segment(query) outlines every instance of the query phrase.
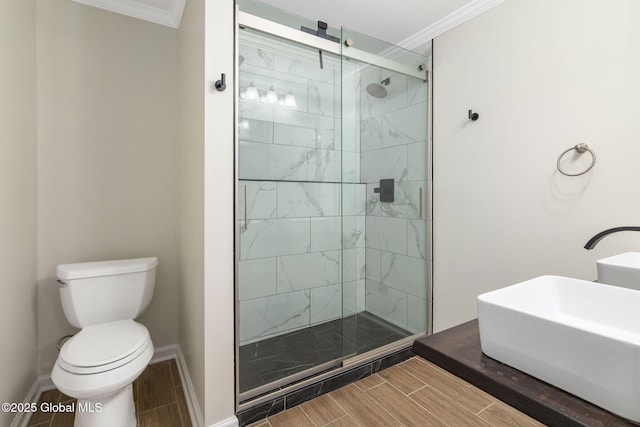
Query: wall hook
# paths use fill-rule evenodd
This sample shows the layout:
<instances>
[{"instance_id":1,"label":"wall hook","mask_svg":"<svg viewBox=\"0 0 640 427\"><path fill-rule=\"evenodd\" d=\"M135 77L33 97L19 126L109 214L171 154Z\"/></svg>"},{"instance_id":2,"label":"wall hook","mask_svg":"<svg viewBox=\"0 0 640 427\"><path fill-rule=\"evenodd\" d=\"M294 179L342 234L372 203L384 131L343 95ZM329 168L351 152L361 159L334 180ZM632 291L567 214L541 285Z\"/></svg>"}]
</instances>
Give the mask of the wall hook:
<instances>
[{"instance_id":1,"label":"wall hook","mask_svg":"<svg viewBox=\"0 0 640 427\"><path fill-rule=\"evenodd\" d=\"M219 91L224 91L226 88L226 77L224 73L221 74L221 79L216 81L215 84L215 88Z\"/></svg>"},{"instance_id":2,"label":"wall hook","mask_svg":"<svg viewBox=\"0 0 640 427\"><path fill-rule=\"evenodd\" d=\"M479 116L479 114L477 113L473 113L471 109L469 110L468 111L468 118L473 121L474 121L478 120Z\"/></svg>"}]
</instances>

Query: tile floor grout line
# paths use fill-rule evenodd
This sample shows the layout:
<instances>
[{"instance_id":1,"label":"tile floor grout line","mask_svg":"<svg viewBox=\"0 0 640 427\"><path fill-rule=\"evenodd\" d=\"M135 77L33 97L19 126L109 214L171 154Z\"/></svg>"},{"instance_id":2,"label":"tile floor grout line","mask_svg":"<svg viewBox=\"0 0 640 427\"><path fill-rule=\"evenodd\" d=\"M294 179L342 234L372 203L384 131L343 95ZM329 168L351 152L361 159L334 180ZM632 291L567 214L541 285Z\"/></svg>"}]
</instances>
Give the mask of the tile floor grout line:
<instances>
[{"instance_id":1,"label":"tile floor grout line","mask_svg":"<svg viewBox=\"0 0 640 427\"><path fill-rule=\"evenodd\" d=\"M443 368L434 363L430 363L422 358L418 357L420 363L426 366L430 366L434 368L442 374L460 384L468 387L473 385L466 381L465 381L461 378L449 372Z\"/></svg>"},{"instance_id":2,"label":"tile floor grout line","mask_svg":"<svg viewBox=\"0 0 640 427\"><path fill-rule=\"evenodd\" d=\"M431 385L426 385L436 391L440 396L443 396L444 400L448 402L450 405L459 407L460 410L472 415L473 417L478 419L481 424L490 424L490 422L486 421L478 416L478 413L482 411L495 403L494 401L490 401L492 402L476 414L472 410L453 399L448 396L444 393ZM413 399L412 399L416 404L420 404Z\"/></svg>"},{"instance_id":3,"label":"tile floor grout line","mask_svg":"<svg viewBox=\"0 0 640 427\"><path fill-rule=\"evenodd\" d=\"M371 390L380 386L386 383L388 383L384 378L380 377L382 380L382 382L378 384L373 385L375 386L370 387L366 390L359 389L364 393L368 393Z\"/></svg>"},{"instance_id":4,"label":"tile floor grout line","mask_svg":"<svg viewBox=\"0 0 640 427\"><path fill-rule=\"evenodd\" d=\"M144 411L140 411L137 413L141 414L145 414L152 411L162 408L167 407L173 404L176 404L179 408L179 405L177 405L177 401L173 401L168 403L148 409Z\"/></svg>"},{"instance_id":5,"label":"tile floor grout line","mask_svg":"<svg viewBox=\"0 0 640 427\"><path fill-rule=\"evenodd\" d=\"M387 381L384 377L382 377L386 382L399 392L404 395L407 396L410 394L422 389L428 385L425 382L409 373L409 375L423 385L421 386L415 390L409 393L407 393L403 392L400 388L394 385L391 381ZM406 369L402 371L406 373Z\"/></svg>"},{"instance_id":6,"label":"tile floor grout line","mask_svg":"<svg viewBox=\"0 0 640 427\"><path fill-rule=\"evenodd\" d=\"M478 415L483 412L489 408L494 405L495 402L493 400L490 404L476 412L475 415Z\"/></svg>"},{"instance_id":7,"label":"tile floor grout line","mask_svg":"<svg viewBox=\"0 0 640 427\"><path fill-rule=\"evenodd\" d=\"M479 413L483 412L493 406L496 402L492 401L488 405L481 409L477 412L476 411L476 415L481 414Z\"/></svg>"},{"instance_id":8,"label":"tile floor grout line","mask_svg":"<svg viewBox=\"0 0 640 427\"><path fill-rule=\"evenodd\" d=\"M448 423L428 409L423 406L409 395L406 396L411 400L411 402L415 405L433 416L433 417L441 422L446 425L448 425L451 423ZM441 394L437 389L428 384L424 386L429 387ZM415 391L411 393L412 394L418 391L418 390ZM472 415L475 417L475 414ZM422 390L424 387L423 388L419 389Z\"/></svg>"},{"instance_id":9,"label":"tile floor grout line","mask_svg":"<svg viewBox=\"0 0 640 427\"><path fill-rule=\"evenodd\" d=\"M315 423L314 423L306 412L302 407L302 405L297 405L297 406L303 414L309 421L314 427L320 427Z\"/></svg>"},{"instance_id":10,"label":"tile floor grout line","mask_svg":"<svg viewBox=\"0 0 640 427\"><path fill-rule=\"evenodd\" d=\"M348 413L345 412L345 415L344 415L340 417L335 420L334 420L329 423L325 424L322 426L320 427L326 427L344 418L349 417ZM358 425L359 427L360 425L360 424L356 422ZM355 420L354 421L355 423Z\"/></svg>"},{"instance_id":11,"label":"tile floor grout line","mask_svg":"<svg viewBox=\"0 0 640 427\"><path fill-rule=\"evenodd\" d=\"M348 411L345 407L341 405L339 401L331 395L331 393L326 394L344 411L346 415L344 416L349 416L360 426L362 425L353 414ZM358 388L363 394L365 392Z\"/></svg>"},{"instance_id":12,"label":"tile floor grout line","mask_svg":"<svg viewBox=\"0 0 640 427\"><path fill-rule=\"evenodd\" d=\"M425 384L419 388L415 390L410 393L406 394L408 396L419 391L424 389L425 388L429 386L429 384Z\"/></svg>"},{"instance_id":13,"label":"tile floor grout line","mask_svg":"<svg viewBox=\"0 0 640 427\"><path fill-rule=\"evenodd\" d=\"M369 399L383 411L385 412L394 419L402 426L404 425L402 421L397 418L391 413L383 407L381 406L377 400L372 397L368 395L368 392L364 392L364 393L368 399Z\"/></svg>"},{"instance_id":14,"label":"tile floor grout line","mask_svg":"<svg viewBox=\"0 0 640 427\"><path fill-rule=\"evenodd\" d=\"M415 405L419 408L423 410L434 418L448 425L449 424L445 422L435 414L426 408L425 408L413 399L411 398L409 394L406 394L396 388L393 384L389 383L389 385L395 389L407 398ZM378 403L376 398L372 397L372 399ZM415 390L415 391L410 394L412 394L418 391L419 390ZM425 385L426 388L429 385ZM425 387L421 387L420 389L421 389Z\"/></svg>"}]
</instances>

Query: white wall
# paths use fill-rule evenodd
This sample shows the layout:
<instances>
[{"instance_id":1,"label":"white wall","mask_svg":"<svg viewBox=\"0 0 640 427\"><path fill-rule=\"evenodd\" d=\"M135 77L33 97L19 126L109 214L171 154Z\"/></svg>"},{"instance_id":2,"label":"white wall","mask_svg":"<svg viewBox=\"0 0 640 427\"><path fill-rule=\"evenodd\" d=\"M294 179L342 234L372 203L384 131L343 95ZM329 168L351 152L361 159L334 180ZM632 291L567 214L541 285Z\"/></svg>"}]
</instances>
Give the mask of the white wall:
<instances>
[{"instance_id":1,"label":"white wall","mask_svg":"<svg viewBox=\"0 0 640 427\"><path fill-rule=\"evenodd\" d=\"M208 425L233 418L235 411L235 385L234 366L235 330L234 309L235 305L234 278L234 143L234 94L236 90L232 85L234 73L233 69L234 47L234 3L229 1L219 2L206 1L205 6L205 43L204 64L205 68L204 149L204 281L205 361L205 423ZM227 74L227 88L223 93L213 89L212 84L220 78L222 72Z\"/></svg>"},{"instance_id":2,"label":"white wall","mask_svg":"<svg viewBox=\"0 0 640 427\"><path fill-rule=\"evenodd\" d=\"M640 154L638 109L640 62L637 46L640 36L640 3L632 0L601 1L597 0L506 0L502 4L437 38L434 42L434 331L441 330L476 317L476 295L543 274L559 274L590 280L596 279L595 260L623 251L640 250L640 233L622 233L608 237L591 252L582 247L593 234L612 226L640 225L640 203L635 186L640 180ZM583 177L568 178L555 171L558 154L580 142L587 142L599 157L593 170ZM586 155L574 162L568 157L567 169L576 170L590 159ZM480 113L477 123L467 120L468 108Z\"/></svg>"},{"instance_id":3,"label":"white wall","mask_svg":"<svg viewBox=\"0 0 640 427\"><path fill-rule=\"evenodd\" d=\"M178 117L177 66L177 31L169 28L65 0L48 0L37 2L38 120L38 278L39 285L38 317L38 373L48 373L57 357L55 344L62 335L76 331L67 323L62 311L55 276L56 265L62 263L134 257L157 256L159 260L154 298L146 311L138 320L149 328L156 347L178 342L177 265L176 150Z\"/></svg>"},{"instance_id":4,"label":"white wall","mask_svg":"<svg viewBox=\"0 0 640 427\"><path fill-rule=\"evenodd\" d=\"M35 77L36 73L35 0L5 0L0 7L0 55L2 62L0 70L0 270L3 276L0 286L0 335L2 342L0 353L0 402L22 402L26 396L35 379L37 318L36 253L36 97ZM9 425L14 414L1 412L0 425Z\"/></svg>"},{"instance_id":5,"label":"white wall","mask_svg":"<svg viewBox=\"0 0 640 427\"><path fill-rule=\"evenodd\" d=\"M179 32L179 92L180 120L178 154L178 246L179 316L179 341L201 409L205 401L204 302L204 96L204 0L190 0L186 4Z\"/></svg>"},{"instance_id":6,"label":"white wall","mask_svg":"<svg viewBox=\"0 0 640 427\"><path fill-rule=\"evenodd\" d=\"M188 0L179 32L180 93L179 198L179 230L180 342L206 425L233 421L235 411L234 352L235 345L234 294L234 153L233 134L234 130L233 95L235 91L233 83L234 10L232 2L216 2L215 6L202 0ZM223 93L213 89L213 83L220 78L221 73L227 74L227 89Z\"/></svg>"}]
</instances>

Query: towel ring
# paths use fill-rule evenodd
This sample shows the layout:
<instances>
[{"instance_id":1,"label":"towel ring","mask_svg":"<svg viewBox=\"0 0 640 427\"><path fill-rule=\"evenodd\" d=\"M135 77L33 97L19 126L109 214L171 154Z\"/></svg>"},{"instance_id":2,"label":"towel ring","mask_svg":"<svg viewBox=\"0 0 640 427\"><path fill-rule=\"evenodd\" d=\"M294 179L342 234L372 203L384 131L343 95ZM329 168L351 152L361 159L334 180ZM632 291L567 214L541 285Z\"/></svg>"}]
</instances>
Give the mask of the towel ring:
<instances>
[{"instance_id":1,"label":"towel ring","mask_svg":"<svg viewBox=\"0 0 640 427\"><path fill-rule=\"evenodd\" d=\"M586 173L592 169L596 162L596 156L594 152L590 149L586 143L580 143L566 150L560 155L557 161L557 168L559 172L566 176L578 176L582 175ZM560 165L561 160L563 156L572 150L576 150L577 152L581 154L588 151L592 157L592 162L584 171L577 173L572 174L567 172L563 171Z\"/></svg>"}]
</instances>

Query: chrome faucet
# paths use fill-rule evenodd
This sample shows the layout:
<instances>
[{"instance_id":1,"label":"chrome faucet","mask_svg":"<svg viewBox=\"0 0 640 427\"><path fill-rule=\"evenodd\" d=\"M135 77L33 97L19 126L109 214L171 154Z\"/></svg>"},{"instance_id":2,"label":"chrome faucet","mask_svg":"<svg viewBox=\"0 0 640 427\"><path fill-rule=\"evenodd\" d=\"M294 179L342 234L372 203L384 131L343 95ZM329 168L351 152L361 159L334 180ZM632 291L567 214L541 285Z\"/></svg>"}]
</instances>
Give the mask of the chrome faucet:
<instances>
[{"instance_id":1,"label":"chrome faucet","mask_svg":"<svg viewBox=\"0 0 640 427\"><path fill-rule=\"evenodd\" d=\"M616 227L605 230L599 233L594 236L585 244L584 249L590 250L594 248L599 241L608 235L614 233L622 231L640 231L640 227L636 226L625 226L621 227Z\"/></svg>"}]
</instances>

